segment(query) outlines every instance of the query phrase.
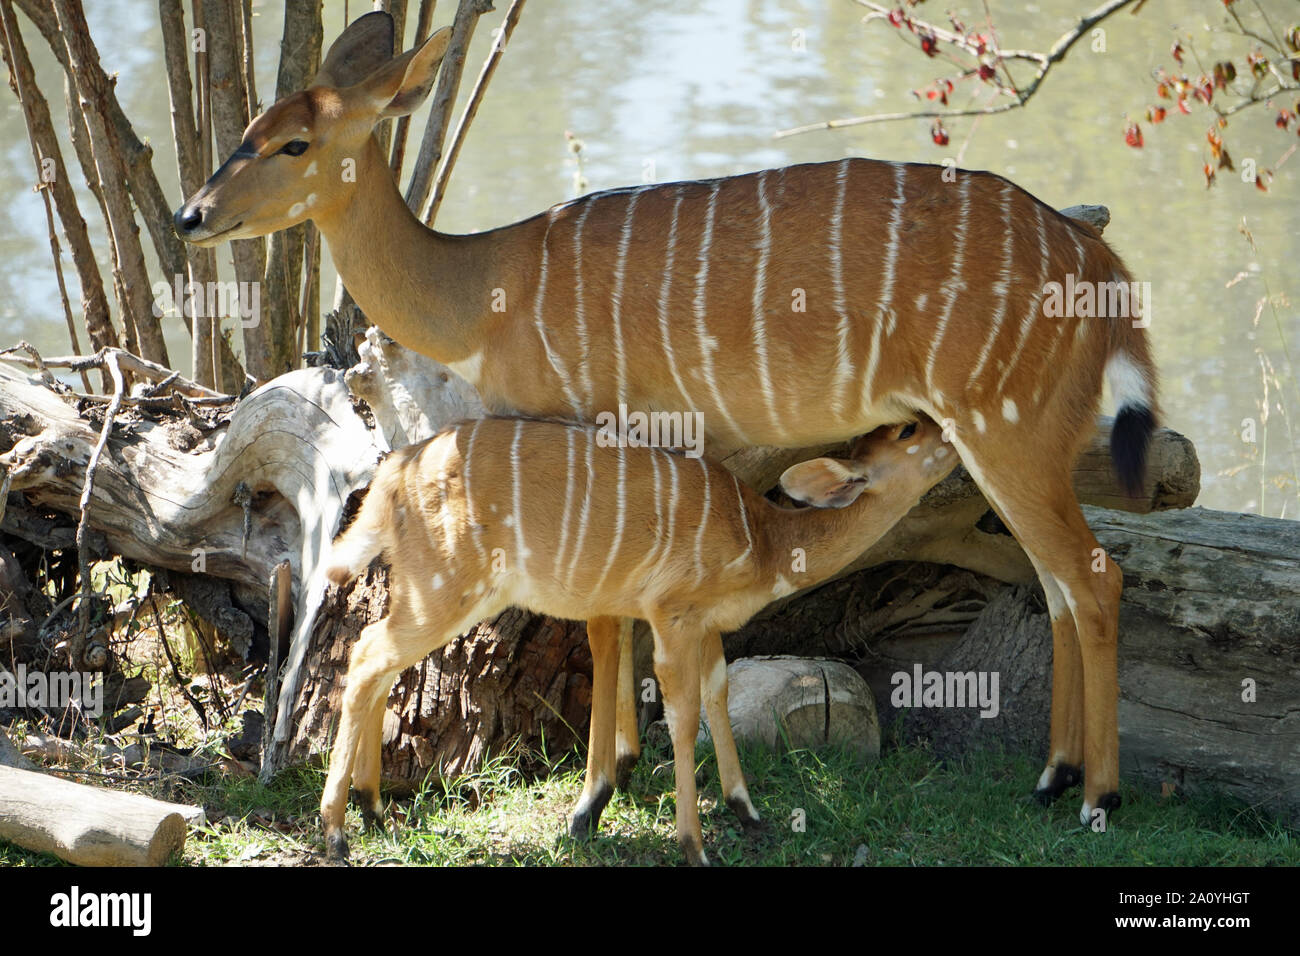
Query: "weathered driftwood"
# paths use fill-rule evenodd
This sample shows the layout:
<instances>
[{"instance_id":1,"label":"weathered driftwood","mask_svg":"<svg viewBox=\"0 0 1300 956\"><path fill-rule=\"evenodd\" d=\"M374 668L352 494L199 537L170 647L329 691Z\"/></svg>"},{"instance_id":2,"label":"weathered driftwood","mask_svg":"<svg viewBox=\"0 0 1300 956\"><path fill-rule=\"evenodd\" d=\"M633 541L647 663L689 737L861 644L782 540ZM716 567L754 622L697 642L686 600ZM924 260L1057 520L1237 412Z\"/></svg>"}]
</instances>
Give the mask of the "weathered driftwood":
<instances>
[{"instance_id":1,"label":"weathered driftwood","mask_svg":"<svg viewBox=\"0 0 1300 956\"><path fill-rule=\"evenodd\" d=\"M30 850L51 853L73 864L89 866L162 866L172 854L182 850L187 834L186 818L201 817L202 809L161 802L145 796L90 787L41 773L0 766L0 837Z\"/></svg>"},{"instance_id":2,"label":"weathered driftwood","mask_svg":"<svg viewBox=\"0 0 1300 956\"><path fill-rule=\"evenodd\" d=\"M1126 780L1191 792L1211 788L1234 795L1294 823L1300 822L1300 573L1300 524L1290 521L1196 509L1140 516L1085 506L1085 514L1098 539L1124 570L1125 588L1121 608L1119 648L1121 768ZM884 725L904 714L903 737L929 739L937 753L951 757L991 744L1040 757L1046 751L1050 712L1051 631L1041 592L1035 587L1004 587L963 573L909 565L865 570L751 625L728 641L729 652L756 653L814 632L837 655L853 659L874 689ZM999 675L997 716L980 717L978 707L898 709L891 702L901 674L911 677L919 665L923 673ZM975 620L963 634L927 625L927 607Z\"/></svg>"}]
</instances>

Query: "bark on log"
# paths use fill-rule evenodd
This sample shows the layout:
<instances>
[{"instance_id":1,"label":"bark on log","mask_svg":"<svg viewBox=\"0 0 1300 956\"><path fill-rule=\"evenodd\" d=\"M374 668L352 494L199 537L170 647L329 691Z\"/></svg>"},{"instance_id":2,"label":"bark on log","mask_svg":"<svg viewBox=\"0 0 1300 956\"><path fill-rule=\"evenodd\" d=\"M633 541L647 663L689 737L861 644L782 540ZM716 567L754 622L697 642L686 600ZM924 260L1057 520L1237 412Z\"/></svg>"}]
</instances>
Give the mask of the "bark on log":
<instances>
[{"instance_id":1,"label":"bark on log","mask_svg":"<svg viewBox=\"0 0 1300 956\"><path fill-rule=\"evenodd\" d=\"M201 808L165 803L140 795L100 789L63 780L41 773L0 766L0 837L30 850L51 853L69 862L85 866L162 866L174 852L182 850L187 834L186 818L202 814Z\"/></svg>"}]
</instances>

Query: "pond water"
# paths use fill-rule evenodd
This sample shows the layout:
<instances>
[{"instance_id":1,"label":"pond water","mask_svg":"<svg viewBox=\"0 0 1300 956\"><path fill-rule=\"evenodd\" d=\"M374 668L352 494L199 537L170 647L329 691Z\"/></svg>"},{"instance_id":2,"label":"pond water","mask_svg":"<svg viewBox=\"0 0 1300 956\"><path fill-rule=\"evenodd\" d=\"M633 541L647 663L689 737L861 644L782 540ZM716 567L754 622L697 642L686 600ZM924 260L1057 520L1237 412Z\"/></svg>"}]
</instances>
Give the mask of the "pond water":
<instances>
[{"instance_id":1,"label":"pond water","mask_svg":"<svg viewBox=\"0 0 1300 956\"><path fill-rule=\"evenodd\" d=\"M700 178L848 155L931 162L949 158L1005 175L1054 206L1103 202L1113 213L1106 235L1139 279L1151 282L1154 311L1151 332L1161 373L1165 422L1194 440L1204 469L1201 505L1293 517L1300 511L1295 444L1288 436L1286 415L1300 414L1300 390L1285 350L1300 351L1300 299L1295 264L1300 261L1300 161L1283 164L1266 194L1223 172L1215 189L1204 189L1205 111L1145 128L1144 150L1123 144L1125 115L1141 118L1154 99L1151 70L1166 64L1175 28L1191 35L1204 62L1242 53L1228 38L1204 28L1222 15L1218 0L1153 0L1136 17L1123 12L1104 24L1104 51L1095 38L1078 45L1025 110L950 124L951 144L937 148L925 122L885 123L774 140L773 131L833 117L906 109L916 104L910 94L944 71L941 61L927 61L888 24L862 24L863 9L849 0L698 0L670 4L630 0L533 0L527 6L464 148L437 223L445 231L476 231L514 221L578 194L566 130L580 138L587 191L649 181ZM0 196L0 342L29 339L48 355L69 350L21 113L10 93L0 96ZM118 94L139 131L156 146L155 167L174 206L180 199L170 141L167 90L154 0L86 0L91 28L107 70L118 72ZM994 3L1004 47L1046 49L1092 4L1077 0L1042 0L1038 3ZM1268 168L1293 141L1272 128L1275 112L1260 108L1235 118L1226 133L1238 167L1248 156ZM281 25L279 4L254 1L258 88L264 100L273 89ZM35 29L24 35L57 114L62 80ZM462 90L464 100L507 3L498 0L498 11L481 22ZM325 35L329 43L345 24L343 2L327 0ZM1262 359L1272 363L1281 387L1269 387L1270 415L1264 424ZM968 24L983 20L982 5L965 1L951 6ZM178 319L168 333L174 356L189 353ZM104 231L88 195L81 206L94 230ZM1239 231L1244 219L1255 239L1256 253ZM1277 304L1257 314L1257 302L1270 293ZM439 4L439 25L454 5ZM353 0L352 16L369 5Z\"/></svg>"}]
</instances>

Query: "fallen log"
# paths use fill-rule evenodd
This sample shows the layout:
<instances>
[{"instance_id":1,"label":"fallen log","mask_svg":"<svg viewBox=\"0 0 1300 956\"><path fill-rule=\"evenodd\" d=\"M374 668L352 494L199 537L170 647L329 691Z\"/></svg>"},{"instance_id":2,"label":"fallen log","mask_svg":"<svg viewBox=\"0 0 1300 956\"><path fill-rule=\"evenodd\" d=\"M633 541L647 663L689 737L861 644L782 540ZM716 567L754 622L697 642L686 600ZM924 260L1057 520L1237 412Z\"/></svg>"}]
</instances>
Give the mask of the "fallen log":
<instances>
[{"instance_id":1,"label":"fallen log","mask_svg":"<svg viewBox=\"0 0 1300 956\"><path fill-rule=\"evenodd\" d=\"M1122 568L1125 582L1120 617L1119 648L1121 771L1123 778L1169 792L1225 792L1296 826L1300 820L1300 523L1196 508L1144 516L1085 506L1084 513L1101 544ZM834 645L832 653L852 659L873 688L884 727L903 717L903 740L927 739L937 754L951 758L990 744L1039 757L1047 752L1050 719L1052 640L1045 604L1038 586L1000 587L987 580L957 583L953 571L891 565L891 579L918 578L915 590L895 589L882 568L862 572L742 630L727 643L730 652L763 653L813 627ZM969 674L998 677L997 714L981 718L979 707L899 707L898 688L910 686L916 672L943 676ZM995 589L965 631L943 633L936 627L888 628L889 623L908 623L907 609L926 588L969 599L968 614L991 585ZM858 628L858 614L883 592L896 594L902 607L896 621L880 620L877 627ZM873 612L883 617L891 602L885 600Z\"/></svg>"},{"instance_id":2,"label":"fallen log","mask_svg":"<svg viewBox=\"0 0 1300 956\"><path fill-rule=\"evenodd\" d=\"M187 834L186 818L200 818L203 809L161 802L145 796L91 787L32 771L0 766L0 838L33 851L51 853L66 861L82 866L161 866L184 846Z\"/></svg>"}]
</instances>

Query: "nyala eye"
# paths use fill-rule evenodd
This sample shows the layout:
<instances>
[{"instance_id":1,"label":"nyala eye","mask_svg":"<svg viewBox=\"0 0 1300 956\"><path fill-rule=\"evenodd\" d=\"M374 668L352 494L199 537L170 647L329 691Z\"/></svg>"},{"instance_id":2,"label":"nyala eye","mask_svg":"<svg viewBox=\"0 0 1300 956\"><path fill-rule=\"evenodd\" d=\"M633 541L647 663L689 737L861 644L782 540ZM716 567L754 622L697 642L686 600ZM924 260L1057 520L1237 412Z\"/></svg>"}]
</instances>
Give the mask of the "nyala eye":
<instances>
[{"instance_id":1,"label":"nyala eye","mask_svg":"<svg viewBox=\"0 0 1300 956\"><path fill-rule=\"evenodd\" d=\"M916 423L910 423L899 433L898 440L905 440L911 437L915 434L917 426Z\"/></svg>"},{"instance_id":2,"label":"nyala eye","mask_svg":"<svg viewBox=\"0 0 1300 956\"><path fill-rule=\"evenodd\" d=\"M292 156L300 156L306 151L309 145L308 142L300 140L293 140L284 145L278 152Z\"/></svg>"}]
</instances>

